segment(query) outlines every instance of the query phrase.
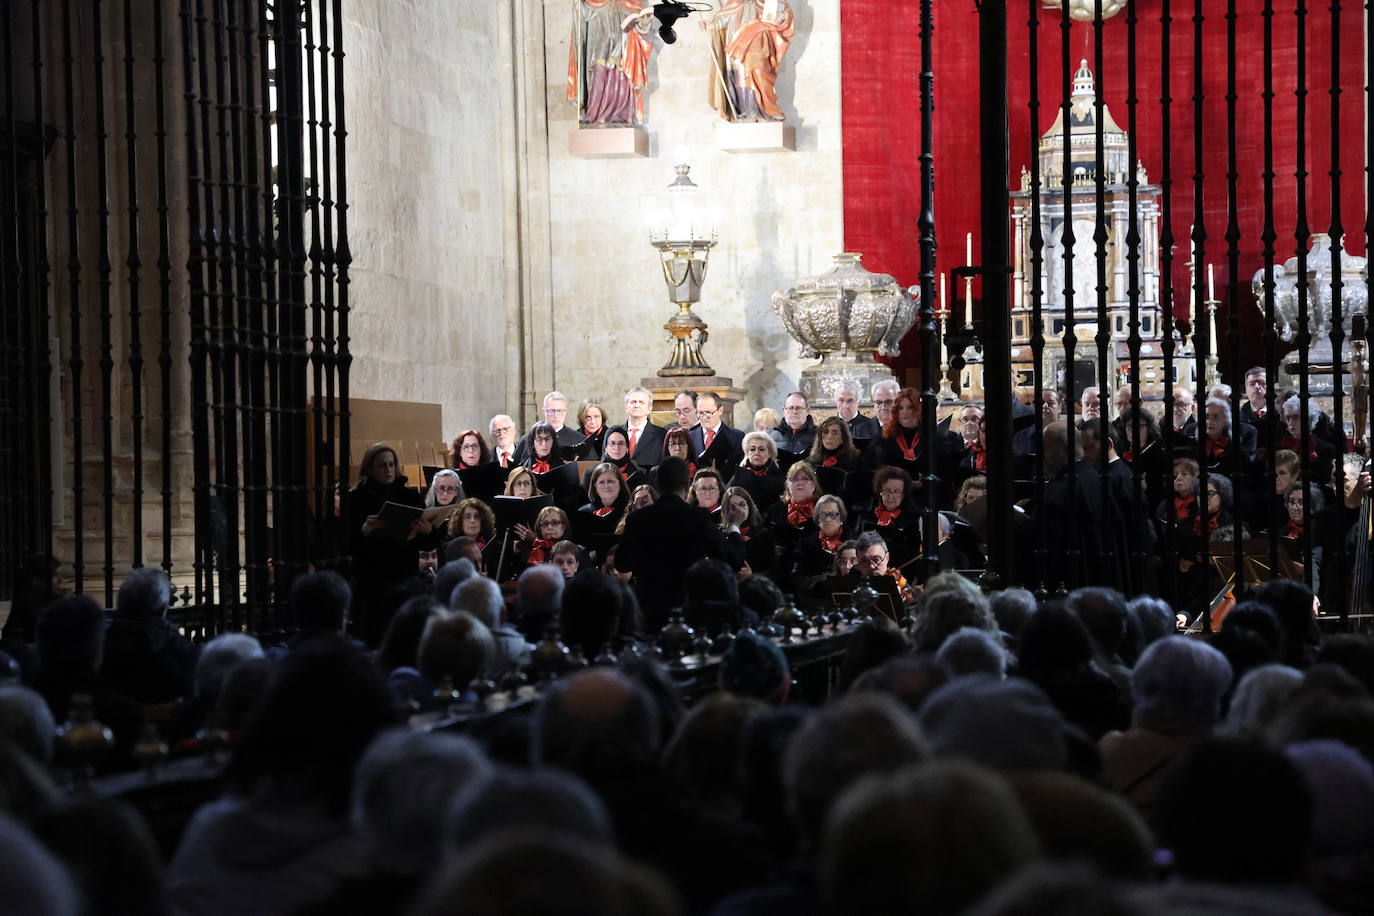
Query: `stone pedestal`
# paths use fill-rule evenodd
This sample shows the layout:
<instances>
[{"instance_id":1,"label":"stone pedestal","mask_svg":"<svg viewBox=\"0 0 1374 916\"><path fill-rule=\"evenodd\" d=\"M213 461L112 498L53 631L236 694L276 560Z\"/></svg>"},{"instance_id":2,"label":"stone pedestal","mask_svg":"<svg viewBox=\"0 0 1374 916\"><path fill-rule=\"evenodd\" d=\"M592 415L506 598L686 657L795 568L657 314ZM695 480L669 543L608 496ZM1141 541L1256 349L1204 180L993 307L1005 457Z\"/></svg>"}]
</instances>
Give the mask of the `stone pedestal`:
<instances>
[{"instance_id":1,"label":"stone pedestal","mask_svg":"<svg viewBox=\"0 0 1374 916\"><path fill-rule=\"evenodd\" d=\"M615 127L611 128L582 128L571 131L569 135L569 153L574 157L590 159L648 157L648 134L642 127Z\"/></svg>"},{"instance_id":2,"label":"stone pedestal","mask_svg":"<svg viewBox=\"0 0 1374 916\"><path fill-rule=\"evenodd\" d=\"M717 146L723 151L737 153L796 151L795 127L778 121L720 123L717 128Z\"/></svg>"},{"instance_id":3,"label":"stone pedestal","mask_svg":"<svg viewBox=\"0 0 1374 916\"><path fill-rule=\"evenodd\" d=\"M719 396L722 413L722 421L727 425L748 431L752 429L752 417L735 417L733 408L746 394L744 389L734 387L732 378L713 375L705 376L671 378L655 377L640 379L640 385L650 391L652 396L651 421L664 427L676 424L676 416L673 410L673 401L682 390L691 390L699 395L709 391Z\"/></svg>"}]
</instances>

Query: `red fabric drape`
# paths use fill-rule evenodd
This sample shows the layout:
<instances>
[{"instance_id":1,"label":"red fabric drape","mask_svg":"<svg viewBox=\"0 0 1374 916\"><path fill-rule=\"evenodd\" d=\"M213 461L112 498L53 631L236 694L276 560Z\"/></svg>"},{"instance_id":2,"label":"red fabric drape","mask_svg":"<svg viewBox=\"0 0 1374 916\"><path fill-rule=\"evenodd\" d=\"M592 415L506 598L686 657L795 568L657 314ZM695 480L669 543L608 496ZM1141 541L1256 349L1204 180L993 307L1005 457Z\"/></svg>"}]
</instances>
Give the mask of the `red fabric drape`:
<instances>
[{"instance_id":1,"label":"red fabric drape","mask_svg":"<svg viewBox=\"0 0 1374 916\"><path fill-rule=\"evenodd\" d=\"M845 248L863 253L867 269L893 274L902 285L919 282L918 234L920 129L918 4L847 0L841 5ZM939 271L963 263L965 233L974 232L975 262L979 256L978 22L973 0L935 0L934 113L935 212ZM1236 67L1239 249L1238 298L1245 333L1243 359L1248 364L1261 358L1260 317L1249 288L1252 275L1263 266L1263 1L1238 0ZM1220 330L1225 333L1227 262L1226 22L1220 8L1204 22L1203 93L1205 260L1215 264ZM1274 215L1277 263L1295 254L1297 213L1297 23L1293 7L1276 1L1273 28ZM1177 245L1173 276L1177 314L1187 314L1188 231L1193 219L1193 27L1190 10L1176 7L1170 33L1173 229ZM1307 213L1310 232L1326 232L1331 219L1331 15L1326 5L1314 5L1307 16ZM1364 255L1362 61L1365 53L1359 9L1347 7L1341 21L1341 207L1348 251ZM1158 183L1163 169L1159 3L1138 0L1136 148L1151 181ZM1009 13L1010 184L1014 190L1035 149L1029 121L1029 5L1013 0ZM1126 97L1127 26L1124 12L1103 24L1104 65L1096 86L1118 124L1129 131ZM1039 79L1041 133L1049 129L1064 95L1058 10L1040 10ZM1096 71L1092 25L1074 22L1069 39L1071 71L1085 58ZM914 332L893 364L900 369L918 365Z\"/></svg>"}]
</instances>

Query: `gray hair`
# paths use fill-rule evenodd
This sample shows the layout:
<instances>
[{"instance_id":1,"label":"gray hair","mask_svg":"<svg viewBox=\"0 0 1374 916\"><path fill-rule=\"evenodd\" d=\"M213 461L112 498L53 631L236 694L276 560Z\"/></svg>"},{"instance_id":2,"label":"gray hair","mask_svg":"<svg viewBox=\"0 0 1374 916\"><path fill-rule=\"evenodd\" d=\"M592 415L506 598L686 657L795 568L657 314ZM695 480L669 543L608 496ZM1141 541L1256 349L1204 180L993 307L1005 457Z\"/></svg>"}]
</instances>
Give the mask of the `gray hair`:
<instances>
[{"instance_id":1,"label":"gray hair","mask_svg":"<svg viewBox=\"0 0 1374 916\"><path fill-rule=\"evenodd\" d=\"M371 743L357 765L351 804L351 820L356 830L369 845L372 854L386 869L409 874L426 874L441 861L443 821L451 803L467 786L487 776L492 768L478 744L468 737L444 732L415 732L394 728L381 734Z\"/></svg>"},{"instance_id":2,"label":"gray hair","mask_svg":"<svg viewBox=\"0 0 1374 916\"><path fill-rule=\"evenodd\" d=\"M553 390L544 396L541 406L547 408L551 401L560 400L566 404L568 401L568 397L558 390Z\"/></svg>"},{"instance_id":3,"label":"gray hair","mask_svg":"<svg viewBox=\"0 0 1374 916\"><path fill-rule=\"evenodd\" d=\"M881 545L885 551L889 551L887 543L880 533L875 531L868 531L859 535L856 541L856 552L861 554L871 547Z\"/></svg>"},{"instance_id":4,"label":"gray hair","mask_svg":"<svg viewBox=\"0 0 1374 916\"><path fill-rule=\"evenodd\" d=\"M560 570L549 564L540 564L526 569L518 578L516 591L517 603L523 614L546 612L555 618L560 610L565 580Z\"/></svg>"},{"instance_id":5,"label":"gray hair","mask_svg":"<svg viewBox=\"0 0 1374 916\"><path fill-rule=\"evenodd\" d=\"M476 568L468 558L461 557L444 564L436 571L432 586L432 596L447 607L454 590L461 584L476 575Z\"/></svg>"},{"instance_id":6,"label":"gray hair","mask_svg":"<svg viewBox=\"0 0 1374 916\"><path fill-rule=\"evenodd\" d=\"M465 497L461 478L455 470L448 468L444 468L435 473L425 497L424 503L426 508L434 508L437 504L436 486L441 479L453 478L457 484L458 488L457 496L453 500L454 505Z\"/></svg>"},{"instance_id":7,"label":"gray hair","mask_svg":"<svg viewBox=\"0 0 1374 916\"><path fill-rule=\"evenodd\" d=\"M160 567L143 567L132 571L119 590L116 605L117 616L127 619L147 620L162 616L169 607L173 597L171 583Z\"/></svg>"},{"instance_id":8,"label":"gray hair","mask_svg":"<svg viewBox=\"0 0 1374 916\"><path fill-rule=\"evenodd\" d=\"M1302 685L1303 675L1297 669L1278 664L1266 664L1250 670L1240 680L1234 692L1225 718L1218 730L1222 734L1238 736L1255 736L1263 734L1276 718L1288 699Z\"/></svg>"},{"instance_id":9,"label":"gray hair","mask_svg":"<svg viewBox=\"0 0 1374 916\"><path fill-rule=\"evenodd\" d=\"M505 420L510 422L512 426L518 430L518 424L515 424L513 418L508 415L503 414L499 414L493 416L489 422L488 430L490 435L495 438L494 428L498 420Z\"/></svg>"},{"instance_id":10,"label":"gray hair","mask_svg":"<svg viewBox=\"0 0 1374 916\"><path fill-rule=\"evenodd\" d=\"M543 835L559 833L579 842L609 847L615 845L614 831L605 805L583 780L563 770L542 767L531 770L500 766L483 778L472 782L453 800L448 810L443 832L444 845L450 854L468 851L494 834L508 830L534 829Z\"/></svg>"},{"instance_id":11,"label":"gray hair","mask_svg":"<svg viewBox=\"0 0 1374 916\"><path fill-rule=\"evenodd\" d=\"M962 627L946 638L936 653L936 661L952 678L972 674L985 674L1000 678L1005 678L1008 654L998 637L982 629L971 627Z\"/></svg>"},{"instance_id":12,"label":"gray hair","mask_svg":"<svg viewBox=\"0 0 1374 916\"><path fill-rule=\"evenodd\" d=\"M1229 402L1221 398L1209 396L1205 401L1204 412L1206 407L1215 406L1222 410L1224 415L1228 434L1231 432L1232 424L1232 414Z\"/></svg>"},{"instance_id":13,"label":"gray hair","mask_svg":"<svg viewBox=\"0 0 1374 916\"><path fill-rule=\"evenodd\" d=\"M1135 616L1140 625L1142 637L1142 649L1175 631L1175 613L1168 602L1155 596L1141 595L1127 602L1127 611Z\"/></svg>"},{"instance_id":14,"label":"gray hair","mask_svg":"<svg viewBox=\"0 0 1374 916\"><path fill-rule=\"evenodd\" d=\"M47 703L40 694L28 687L13 685L0 688L0 741L10 742L30 756L34 761L47 764L52 758L56 724Z\"/></svg>"},{"instance_id":15,"label":"gray hair","mask_svg":"<svg viewBox=\"0 0 1374 916\"><path fill-rule=\"evenodd\" d=\"M900 390L900 384L894 379L883 379L873 384L871 389L872 394L875 399L880 392L890 392L894 397Z\"/></svg>"},{"instance_id":16,"label":"gray hair","mask_svg":"<svg viewBox=\"0 0 1374 916\"><path fill-rule=\"evenodd\" d=\"M1022 627L1037 608L1037 602L1033 593L1026 589L1015 587L995 592L988 598L989 608L1000 629L1012 637L1018 636Z\"/></svg>"},{"instance_id":17,"label":"gray hair","mask_svg":"<svg viewBox=\"0 0 1374 916\"><path fill-rule=\"evenodd\" d=\"M1304 413L1300 396L1296 394L1286 399L1280 407L1280 415L1290 410L1303 418ZM1308 429L1315 429L1322 415L1320 409L1312 410L1313 405L1309 399L1309 409L1306 415Z\"/></svg>"},{"instance_id":18,"label":"gray hair","mask_svg":"<svg viewBox=\"0 0 1374 916\"><path fill-rule=\"evenodd\" d=\"M504 609L504 598L496 582L484 576L474 576L462 582L453 589L449 603L451 609L470 613L490 629L500 625Z\"/></svg>"},{"instance_id":19,"label":"gray hair","mask_svg":"<svg viewBox=\"0 0 1374 916\"><path fill-rule=\"evenodd\" d=\"M649 401L652 408L653 397L651 392L646 388L642 386L634 386L626 390L625 395L625 400L627 400L631 394L639 394L645 396Z\"/></svg>"},{"instance_id":20,"label":"gray hair","mask_svg":"<svg viewBox=\"0 0 1374 916\"><path fill-rule=\"evenodd\" d=\"M225 633L214 638L202 649L194 671L194 692L196 696L217 696L220 692L228 673L243 661L265 657L260 641L251 635L240 633Z\"/></svg>"},{"instance_id":21,"label":"gray hair","mask_svg":"<svg viewBox=\"0 0 1374 916\"><path fill-rule=\"evenodd\" d=\"M847 521L847 509L843 501L833 494L828 494L821 497L816 501L813 512L818 514L823 504L833 504L838 511L841 523Z\"/></svg>"},{"instance_id":22,"label":"gray hair","mask_svg":"<svg viewBox=\"0 0 1374 916\"><path fill-rule=\"evenodd\" d=\"M0 860L6 864L0 871L0 898L7 913L42 913L46 916L72 916L85 911L73 877L54 855L50 852L18 821L6 814L0 814Z\"/></svg>"},{"instance_id":23,"label":"gray hair","mask_svg":"<svg viewBox=\"0 0 1374 916\"><path fill-rule=\"evenodd\" d=\"M936 651L947 637L964 627L970 627L994 634L998 632L997 624L980 589L959 573L943 572L934 576L928 581L912 636L913 644L921 651Z\"/></svg>"},{"instance_id":24,"label":"gray hair","mask_svg":"<svg viewBox=\"0 0 1374 916\"><path fill-rule=\"evenodd\" d=\"M1161 733L1206 733L1215 726L1220 716L1221 701L1232 680L1232 666L1219 651L1200 641L1178 636L1168 636L1150 645L1141 656L1132 674L1132 694L1137 725Z\"/></svg>"},{"instance_id":25,"label":"gray hair","mask_svg":"<svg viewBox=\"0 0 1374 916\"><path fill-rule=\"evenodd\" d=\"M851 392L857 399L861 394L861 388L853 381L846 378L839 381L835 386L832 392L832 396L837 396L842 392Z\"/></svg>"}]
</instances>

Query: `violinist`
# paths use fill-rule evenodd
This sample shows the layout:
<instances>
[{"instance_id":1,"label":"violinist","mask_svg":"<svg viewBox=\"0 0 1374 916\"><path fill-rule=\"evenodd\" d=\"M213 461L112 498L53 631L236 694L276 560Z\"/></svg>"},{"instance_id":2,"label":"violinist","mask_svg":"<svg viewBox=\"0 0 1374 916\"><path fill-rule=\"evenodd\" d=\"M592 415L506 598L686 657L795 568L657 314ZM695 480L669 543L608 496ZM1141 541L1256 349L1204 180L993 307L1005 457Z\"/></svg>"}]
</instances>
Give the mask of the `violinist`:
<instances>
[{"instance_id":1,"label":"violinist","mask_svg":"<svg viewBox=\"0 0 1374 916\"><path fill-rule=\"evenodd\" d=\"M769 434L755 430L745 435L743 440L744 460L730 482L731 486L737 486L748 490L755 504L759 506L772 506L783 494L785 479L776 462L777 454L776 446Z\"/></svg>"},{"instance_id":2,"label":"violinist","mask_svg":"<svg viewBox=\"0 0 1374 916\"><path fill-rule=\"evenodd\" d=\"M895 581L904 602L917 600L916 590L897 568L889 566L890 553L880 534L870 531L860 535L856 542L859 572L863 576L888 576Z\"/></svg>"}]
</instances>

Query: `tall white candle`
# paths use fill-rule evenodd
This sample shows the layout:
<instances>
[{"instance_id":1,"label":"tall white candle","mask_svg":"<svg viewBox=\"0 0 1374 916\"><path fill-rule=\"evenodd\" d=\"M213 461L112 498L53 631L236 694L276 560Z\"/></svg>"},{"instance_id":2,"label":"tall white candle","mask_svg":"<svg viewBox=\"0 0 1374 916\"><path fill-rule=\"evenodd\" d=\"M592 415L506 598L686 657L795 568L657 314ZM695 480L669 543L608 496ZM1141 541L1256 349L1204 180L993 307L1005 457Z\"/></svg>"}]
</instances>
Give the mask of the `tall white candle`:
<instances>
[{"instance_id":1,"label":"tall white candle","mask_svg":"<svg viewBox=\"0 0 1374 916\"><path fill-rule=\"evenodd\" d=\"M948 315L946 288L946 276L942 273L940 277L938 315L942 318Z\"/></svg>"},{"instance_id":2,"label":"tall white candle","mask_svg":"<svg viewBox=\"0 0 1374 916\"><path fill-rule=\"evenodd\" d=\"M1209 263L1207 266L1208 288L1208 297L1209 301L1215 301L1214 279L1213 264Z\"/></svg>"},{"instance_id":3,"label":"tall white candle","mask_svg":"<svg viewBox=\"0 0 1374 916\"><path fill-rule=\"evenodd\" d=\"M966 265L972 265L973 257L973 235L971 231L966 234Z\"/></svg>"}]
</instances>

